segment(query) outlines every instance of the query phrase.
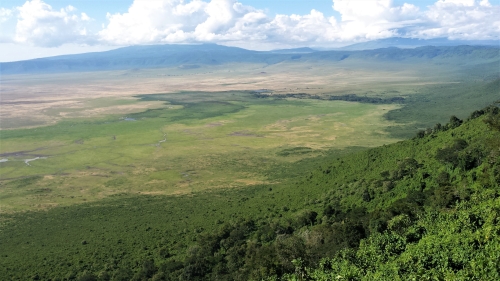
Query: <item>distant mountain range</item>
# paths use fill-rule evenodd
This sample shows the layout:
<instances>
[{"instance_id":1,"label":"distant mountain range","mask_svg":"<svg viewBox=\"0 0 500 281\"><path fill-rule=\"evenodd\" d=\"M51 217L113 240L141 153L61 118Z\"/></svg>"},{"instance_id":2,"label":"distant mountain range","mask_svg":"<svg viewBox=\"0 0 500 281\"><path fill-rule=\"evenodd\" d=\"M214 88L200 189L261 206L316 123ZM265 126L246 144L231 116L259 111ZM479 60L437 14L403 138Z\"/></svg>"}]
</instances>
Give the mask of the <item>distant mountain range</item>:
<instances>
[{"instance_id":1,"label":"distant mountain range","mask_svg":"<svg viewBox=\"0 0 500 281\"><path fill-rule=\"evenodd\" d=\"M371 50L375 49L392 47L403 48L413 48L427 46L458 46L462 45L477 46L500 46L500 40L474 40L470 41L462 40L450 40L446 38L424 39L405 38L397 37L381 39L367 42L359 43L336 49L339 50Z\"/></svg>"},{"instance_id":2,"label":"distant mountain range","mask_svg":"<svg viewBox=\"0 0 500 281\"><path fill-rule=\"evenodd\" d=\"M405 61L412 62L416 61L435 60L445 61L449 63L459 63L480 61L489 62L499 59L500 50L499 46L429 46L404 49L394 47L369 50L347 50L321 51L308 48L304 48L268 51L255 51L212 44L201 44L197 45L151 45L126 47L109 51L101 52L59 56L22 61L0 63L1 75L16 74L74 72L112 70L121 70L143 68L178 67L182 69L196 68L201 66L220 65L230 63L255 63L274 64L287 61L330 61L335 62L347 60ZM378 43L362 43L365 44L388 44L392 41L385 40ZM401 43L410 44L412 40L401 39ZM357 48L355 44L349 48Z\"/></svg>"}]
</instances>

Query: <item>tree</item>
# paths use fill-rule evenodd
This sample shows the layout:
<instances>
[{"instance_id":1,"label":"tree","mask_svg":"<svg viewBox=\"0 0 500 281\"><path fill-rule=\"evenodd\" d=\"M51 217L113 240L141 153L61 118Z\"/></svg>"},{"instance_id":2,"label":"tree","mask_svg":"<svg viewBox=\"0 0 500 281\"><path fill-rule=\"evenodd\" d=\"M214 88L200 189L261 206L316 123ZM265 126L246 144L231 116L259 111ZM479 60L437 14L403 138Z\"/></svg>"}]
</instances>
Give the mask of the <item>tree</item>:
<instances>
[{"instance_id":1,"label":"tree","mask_svg":"<svg viewBox=\"0 0 500 281\"><path fill-rule=\"evenodd\" d=\"M450 120L448 124L451 129L456 128L460 126L463 122L463 121L454 115L450 117Z\"/></svg>"},{"instance_id":2,"label":"tree","mask_svg":"<svg viewBox=\"0 0 500 281\"><path fill-rule=\"evenodd\" d=\"M311 226L315 224L316 220L318 214L314 211L308 210L304 210L298 214L297 217L296 221L297 225L297 228L299 228L303 226L311 225Z\"/></svg>"},{"instance_id":3,"label":"tree","mask_svg":"<svg viewBox=\"0 0 500 281\"><path fill-rule=\"evenodd\" d=\"M443 127L441 123L437 123L437 125L436 123L433 129L434 132L438 132L443 130Z\"/></svg>"},{"instance_id":4,"label":"tree","mask_svg":"<svg viewBox=\"0 0 500 281\"><path fill-rule=\"evenodd\" d=\"M292 261L299 258L304 258L306 255L306 248L304 242L304 240L296 236L292 235L285 235L279 236L276 240L276 245L275 249L276 249L277 256L285 272L294 272L295 266Z\"/></svg>"},{"instance_id":5,"label":"tree","mask_svg":"<svg viewBox=\"0 0 500 281\"><path fill-rule=\"evenodd\" d=\"M500 116L499 114L493 115L495 114L490 114L484 121L491 129L495 130L500 131Z\"/></svg>"}]
</instances>

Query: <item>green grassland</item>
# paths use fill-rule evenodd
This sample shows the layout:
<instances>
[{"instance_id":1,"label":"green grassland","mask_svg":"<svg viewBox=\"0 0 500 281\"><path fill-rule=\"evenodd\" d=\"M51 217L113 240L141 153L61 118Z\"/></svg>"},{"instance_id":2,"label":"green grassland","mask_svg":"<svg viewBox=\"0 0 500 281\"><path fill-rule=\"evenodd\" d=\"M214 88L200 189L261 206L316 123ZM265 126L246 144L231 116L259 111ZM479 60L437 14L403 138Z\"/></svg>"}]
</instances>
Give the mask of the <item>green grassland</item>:
<instances>
[{"instance_id":1,"label":"green grassland","mask_svg":"<svg viewBox=\"0 0 500 281\"><path fill-rule=\"evenodd\" d=\"M102 198L113 194L126 193L180 194L212 188L244 186L270 182L267 172L285 163L320 155L331 148L344 148L353 146L372 147L397 141L385 132L386 127L397 124L385 120L382 115L401 106L397 105L370 104L335 101L258 98L248 92L221 92L215 93L184 92L175 94L140 95L141 102L160 101L167 103L164 107L126 115L113 115L102 118L67 119L51 126L26 129L2 131L0 155L9 162L0 163L1 190L0 203L3 212L45 208L57 205L68 205ZM293 153L296 147L306 147L308 152ZM26 163L25 159L42 158Z\"/></svg>"},{"instance_id":2,"label":"green grassland","mask_svg":"<svg viewBox=\"0 0 500 281\"><path fill-rule=\"evenodd\" d=\"M452 83L445 85L431 85L420 87L414 94L407 97L405 103L408 105L400 109L389 112L385 117L389 120L400 122L407 125L387 129L393 137L402 137L406 138L415 132L415 130L419 130L434 126L437 122L444 123L448 121L449 116L455 115L461 118L466 118L473 111L478 108L482 108L500 97L500 78L490 80L482 81L477 81L463 80L458 83ZM473 74L469 79L474 78Z\"/></svg>"},{"instance_id":3,"label":"green grassland","mask_svg":"<svg viewBox=\"0 0 500 281\"><path fill-rule=\"evenodd\" d=\"M499 227L500 115L496 106L470 114L470 120L464 123L457 119L412 139L370 149L330 150L321 155L282 165L270 171L270 178L282 179L276 184L259 184L246 187L205 190L177 196L141 195L114 195L99 201L24 213L3 214L0 235L0 275L9 280L29 279L38 280L259 280L283 276L283 280L330 280L338 277L349 280L433 280L495 280L500 272L497 261L499 250ZM36 179L27 178L16 182L20 186L32 184ZM308 151L300 146L297 151Z\"/></svg>"}]
</instances>

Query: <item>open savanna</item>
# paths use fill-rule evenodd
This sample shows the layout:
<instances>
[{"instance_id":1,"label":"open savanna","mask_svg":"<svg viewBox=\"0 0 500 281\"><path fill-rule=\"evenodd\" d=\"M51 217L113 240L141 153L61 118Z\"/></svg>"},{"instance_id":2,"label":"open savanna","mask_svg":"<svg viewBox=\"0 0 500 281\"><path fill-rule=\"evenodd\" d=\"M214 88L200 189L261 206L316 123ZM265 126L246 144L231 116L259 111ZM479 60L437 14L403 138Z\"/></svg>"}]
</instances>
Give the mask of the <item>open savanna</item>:
<instances>
[{"instance_id":1,"label":"open savanna","mask_svg":"<svg viewBox=\"0 0 500 281\"><path fill-rule=\"evenodd\" d=\"M52 124L65 118L86 117L96 117L116 113L138 112L143 110L161 106L161 103L135 103L133 96L140 94L161 93L170 93L182 91L208 91L212 92L268 89L275 95L303 93L318 95L339 95L352 94L376 97L408 96L418 94L419 89L461 84L457 77L463 73L457 73L461 68L429 64L410 65L406 63L379 63L354 61L329 63L312 61L286 62L274 64L240 63L206 66L191 69L179 67L69 73L18 75L2 75L1 80L2 106L0 128L7 129L38 126Z\"/></svg>"},{"instance_id":2,"label":"open savanna","mask_svg":"<svg viewBox=\"0 0 500 281\"><path fill-rule=\"evenodd\" d=\"M453 113L463 119L473 109L485 106L498 97L498 79L487 78L488 67L480 69L433 64L379 63L358 61L322 63L304 61L273 64L238 64L192 68L174 67L170 68L72 73L2 76L2 109L0 113L0 158L9 160L0 164L0 207L5 211L35 209L99 199L117 193L181 194L208 188L244 186L277 181L269 177L270 171L277 171L283 164L318 155L330 149L353 147L372 147L397 141L438 122L446 122ZM404 104L375 104L315 99L286 99L287 94L305 94L325 98L353 94L357 96L387 99L394 97L404 98ZM266 89L260 96L269 96L261 99L250 91ZM25 164L24 160L43 157Z\"/></svg>"},{"instance_id":3,"label":"open savanna","mask_svg":"<svg viewBox=\"0 0 500 281\"><path fill-rule=\"evenodd\" d=\"M230 91L226 92L186 92L138 96L136 102L150 104L154 101L160 107L137 113L109 115L105 117L67 118L53 125L24 129L2 130L0 157L9 161L0 163L0 176L1 180L0 203L3 212L44 208L57 205L66 205L99 199L116 193L177 194L212 188L245 186L274 181L267 175L275 167L307 157L318 156L330 148L372 147L397 141L384 131L388 126L397 124L384 119L383 115L389 111L397 109L400 105L381 105L322 100L259 98L249 92Z\"/></svg>"}]
</instances>

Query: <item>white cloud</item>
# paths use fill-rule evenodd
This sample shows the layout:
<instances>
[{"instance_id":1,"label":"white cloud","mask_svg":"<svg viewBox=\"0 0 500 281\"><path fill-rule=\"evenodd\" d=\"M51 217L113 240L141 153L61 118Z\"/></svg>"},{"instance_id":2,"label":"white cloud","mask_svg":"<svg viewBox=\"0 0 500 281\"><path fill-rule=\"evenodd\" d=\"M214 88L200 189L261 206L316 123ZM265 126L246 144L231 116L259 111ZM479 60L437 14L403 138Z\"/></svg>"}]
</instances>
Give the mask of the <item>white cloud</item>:
<instances>
[{"instance_id":1,"label":"white cloud","mask_svg":"<svg viewBox=\"0 0 500 281\"><path fill-rule=\"evenodd\" d=\"M486 0L439 0L425 11L421 11L417 6L411 4L395 5L392 0L333 0L333 9L340 13L341 17L338 21L335 17L326 18L320 11L312 10L308 15L277 15L271 18L262 11L243 5L235 0L212 0L208 2L197 0L189 2L181 0L135 0L127 13L110 15L108 24L99 34L102 41L114 44L133 44L171 42L215 42L240 46L260 44L329 46L336 42L355 42L385 38L396 36L424 38L443 37L466 39L485 39L498 38L498 26L495 14L498 15L498 6L493 6Z\"/></svg>"},{"instance_id":2,"label":"white cloud","mask_svg":"<svg viewBox=\"0 0 500 281\"><path fill-rule=\"evenodd\" d=\"M78 43L87 41L90 39L85 28L84 23L91 19L84 13L77 15L75 7L69 6L58 11L55 10L49 5L40 0L27 1L23 6L17 8L18 12L18 19L16 28L15 41L22 43L27 43L38 46L49 47L59 46L65 43Z\"/></svg>"},{"instance_id":3,"label":"white cloud","mask_svg":"<svg viewBox=\"0 0 500 281\"><path fill-rule=\"evenodd\" d=\"M238 39L242 36L252 36L251 34L242 32L238 28L244 29L257 23L263 23L266 16L263 12L235 1L229 0L214 0L207 2L196 0L187 3L182 0L135 0L126 13L120 14L108 15L109 24L99 33L101 40L113 44L133 44L167 42L215 42Z\"/></svg>"},{"instance_id":4,"label":"white cloud","mask_svg":"<svg viewBox=\"0 0 500 281\"><path fill-rule=\"evenodd\" d=\"M13 15L12 10L4 8L0 8L0 23L7 21Z\"/></svg>"},{"instance_id":5,"label":"white cloud","mask_svg":"<svg viewBox=\"0 0 500 281\"><path fill-rule=\"evenodd\" d=\"M419 8L411 4L406 3L401 6L394 6L392 0L362 0L358 1L340 0L334 0L333 8L340 13L342 18L340 36L341 40L348 41L370 40L402 35L400 30L406 27L410 27L420 22L419 17L420 13Z\"/></svg>"},{"instance_id":6,"label":"white cloud","mask_svg":"<svg viewBox=\"0 0 500 281\"><path fill-rule=\"evenodd\" d=\"M81 20L84 21L89 21L92 19L85 13L81 13Z\"/></svg>"},{"instance_id":7,"label":"white cloud","mask_svg":"<svg viewBox=\"0 0 500 281\"><path fill-rule=\"evenodd\" d=\"M11 27L15 24L14 19L15 21L14 13L11 9L1 8L0 9L0 43L3 43L12 42L13 33Z\"/></svg>"},{"instance_id":8,"label":"white cloud","mask_svg":"<svg viewBox=\"0 0 500 281\"><path fill-rule=\"evenodd\" d=\"M66 43L96 43L110 45L211 42L254 48L261 46L268 48L274 46L329 46L385 38L396 36L404 37L425 38L447 37L453 39L498 39L500 32L500 6L491 4L488 0L438 0L432 5L423 10L412 4L395 5L393 0L333 0L332 8L340 14L341 18L327 17L320 11L313 10L307 15L278 15L271 17L263 11L243 4L235 0L134 0L126 13L107 14L107 21L99 32L89 32L86 26L92 20L85 12L80 12L72 5L58 11L40 0L32 0L27 2L16 10L0 9L0 23L4 17L17 18L15 41L40 46L56 46Z\"/></svg>"},{"instance_id":9,"label":"white cloud","mask_svg":"<svg viewBox=\"0 0 500 281\"><path fill-rule=\"evenodd\" d=\"M401 6L394 6L392 0L360 0L356 1L348 0L333 0L333 8L342 15L342 21L356 21L368 23L395 22L407 19L418 17L419 8L411 4L406 3Z\"/></svg>"},{"instance_id":10,"label":"white cloud","mask_svg":"<svg viewBox=\"0 0 500 281\"><path fill-rule=\"evenodd\" d=\"M186 3L181 0L135 0L126 13L120 14L108 14L109 23L99 34L100 40L113 44L123 45L124 44L133 44L167 42L182 42L191 39L188 34L192 33L199 24L207 19L208 16L205 11L207 3L202 1L196 0Z\"/></svg>"},{"instance_id":11,"label":"white cloud","mask_svg":"<svg viewBox=\"0 0 500 281\"><path fill-rule=\"evenodd\" d=\"M301 16L302 15L278 15L270 22L263 27L265 28L258 28L271 39L274 40L291 45L298 43L301 45L307 45L310 43L318 45L323 42L336 41L339 28L334 17L326 18L320 11L312 10L309 14Z\"/></svg>"},{"instance_id":12,"label":"white cloud","mask_svg":"<svg viewBox=\"0 0 500 281\"><path fill-rule=\"evenodd\" d=\"M420 27L416 27L412 35L419 38L424 38L447 37L451 39L476 40L482 40L486 39L495 40L500 40L500 6L493 6L486 0L479 1L475 0L439 0L425 12L425 18L426 26Z\"/></svg>"},{"instance_id":13,"label":"white cloud","mask_svg":"<svg viewBox=\"0 0 500 281\"><path fill-rule=\"evenodd\" d=\"M253 45L257 43L291 44L296 43L306 44L311 42L330 41L335 39L336 23L335 18L325 18L322 13L314 10L308 15L278 15L274 18L270 18L264 12L232 0L213 0L209 2L195 1L187 3L181 0L148 1L144 0L136 0L126 14L108 15L109 23L99 34L102 40L114 44L133 44L167 42L216 42L242 46L246 44Z\"/></svg>"}]
</instances>

